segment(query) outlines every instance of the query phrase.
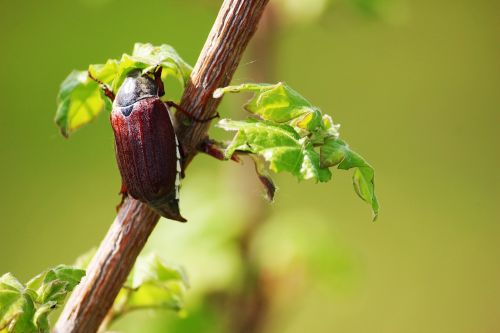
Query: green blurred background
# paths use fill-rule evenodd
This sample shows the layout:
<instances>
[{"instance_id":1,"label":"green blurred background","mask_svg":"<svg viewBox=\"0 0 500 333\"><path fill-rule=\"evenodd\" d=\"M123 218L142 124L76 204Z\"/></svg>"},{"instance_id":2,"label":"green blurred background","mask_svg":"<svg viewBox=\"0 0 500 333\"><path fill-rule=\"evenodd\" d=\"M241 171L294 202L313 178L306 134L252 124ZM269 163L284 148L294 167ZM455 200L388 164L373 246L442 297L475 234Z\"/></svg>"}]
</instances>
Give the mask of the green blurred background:
<instances>
[{"instance_id":1,"label":"green blurred background","mask_svg":"<svg viewBox=\"0 0 500 333\"><path fill-rule=\"evenodd\" d=\"M377 333L500 332L500 199L498 130L500 122L500 2L493 0L399 0L272 1L274 24L264 32L274 37L252 42L233 83L258 79L287 82L342 125L341 135L376 168L377 191L382 208L378 222L371 223L370 209L352 191L350 173L336 171L332 184L299 183L288 174L274 177L280 189L273 204L266 204L250 164L223 163L204 156L197 157L188 170L181 193L181 208L189 224L162 221L145 249L155 251L169 261L184 265L190 276L192 287L188 292L186 318L167 312L136 313L119 322L115 328L128 332L221 332L247 310L255 296L262 332L372 332ZM194 65L221 3L207 0L177 1L144 0L140 2L111 0L47 1L0 1L0 60L3 78L0 82L0 273L10 271L23 280L50 266L73 262L77 256L100 242L115 215L120 180L114 159L112 134L106 114L65 141L53 123L58 85L73 68L82 68L131 51L135 41L172 44L187 61ZM227 96L219 111L225 116L240 117L241 97ZM181 89L172 81L170 97L177 98Z\"/></svg>"}]
</instances>

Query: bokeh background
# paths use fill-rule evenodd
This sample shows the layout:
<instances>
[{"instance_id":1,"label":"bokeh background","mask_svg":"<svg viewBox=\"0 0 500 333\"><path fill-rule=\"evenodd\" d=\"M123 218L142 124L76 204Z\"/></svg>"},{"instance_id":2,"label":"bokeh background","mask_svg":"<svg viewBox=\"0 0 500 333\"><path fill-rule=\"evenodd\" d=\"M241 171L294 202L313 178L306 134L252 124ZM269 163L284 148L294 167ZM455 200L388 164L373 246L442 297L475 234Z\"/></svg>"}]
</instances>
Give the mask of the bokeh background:
<instances>
[{"instance_id":1,"label":"bokeh background","mask_svg":"<svg viewBox=\"0 0 500 333\"><path fill-rule=\"evenodd\" d=\"M350 172L337 171L333 182L325 184L299 183L288 174L274 177L280 189L273 204L266 203L250 162L242 166L199 155L190 166L181 193L181 208L189 223L161 222L144 251L155 251L168 261L184 265L193 285L187 294L187 317L168 312L137 312L118 322L115 329L127 332L275 332L486 333L500 332L500 160L498 134L500 121L500 2L493 0L335 0L271 0L272 10L248 50L233 81L285 81L342 124L341 135L376 168L377 193L382 207L378 222L372 223L369 207L352 192ZM99 244L114 217L120 182L114 159L112 135L106 114L65 141L53 123L58 86L71 70L131 52L134 42L169 43L189 62L194 65L221 2L205 0L156 0L0 1L0 6L0 190L0 273L11 271L23 281L49 266L73 262L78 255ZM225 116L243 117L241 96L227 95L219 111ZM180 88L174 81L168 87L171 98L179 98Z\"/></svg>"}]
</instances>

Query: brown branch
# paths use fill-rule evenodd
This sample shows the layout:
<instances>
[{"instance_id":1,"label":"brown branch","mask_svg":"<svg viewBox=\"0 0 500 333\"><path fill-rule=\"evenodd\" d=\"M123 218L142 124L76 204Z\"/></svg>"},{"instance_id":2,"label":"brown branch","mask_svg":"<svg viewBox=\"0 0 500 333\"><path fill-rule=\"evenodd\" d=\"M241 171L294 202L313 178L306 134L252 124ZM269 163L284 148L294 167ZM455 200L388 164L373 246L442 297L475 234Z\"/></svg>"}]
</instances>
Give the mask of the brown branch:
<instances>
[{"instance_id":1,"label":"brown branch","mask_svg":"<svg viewBox=\"0 0 500 333\"><path fill-rule=\"evenodd\" d=\"M70 297L54 329L55 333L95 333L108 312L143 246L159 220L159 216L153 212L144 204L132 199L126 199L119 213L89 266L85 277ZM180 105L198 118L205 118L215 114L219 101L212 98L212 93L216 88L229 84L244 51L256 28L268 0L225 0L193 71L190 82L185 91ZM186 126L184 117L177 112L176 132L185 151L184 167L186 167L196 154L196 147L205 138L209 124L196 122Z\"/></svg>"},{"instance_id":2,"label":"brown branch","mask_svg":"<svg viewBox=\"0 0 500 333\"><path fill-rule=\"evenodd\" d=\"M191 76L191 83L185 90L181 103L181 107L189 111L198 118L205 118L213 115L221 99L213 99L212 94L215 89L229 84L242 56L243 52L256 29L260 18L268 0L226 0L223 4L215 23L209 35ZM199 123L189 127L182 127L177 133L187 155L186 163L189 163L196 153L196 147L205 136L209 125L208 123ZM185 116L178 113L177 118L182 124Z\"/></svg>"}]
</instances>

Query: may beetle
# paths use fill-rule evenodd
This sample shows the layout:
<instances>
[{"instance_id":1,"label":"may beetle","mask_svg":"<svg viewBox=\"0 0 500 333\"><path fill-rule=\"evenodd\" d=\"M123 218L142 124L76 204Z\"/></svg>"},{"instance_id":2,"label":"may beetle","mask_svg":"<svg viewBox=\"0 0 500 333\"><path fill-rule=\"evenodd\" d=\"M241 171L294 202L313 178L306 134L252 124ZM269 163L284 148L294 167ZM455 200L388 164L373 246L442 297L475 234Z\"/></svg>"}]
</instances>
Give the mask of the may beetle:
<instances>
[{"instance_id":1,"label":"may beetle","mask_svg":"<svg viewBox=\"0 0 500 333\"><path fill-rule=\"evenodd\" d=\"M175 132L167 103L159 98L164 95L164 87L161 78L161 67L157 68L152 79L149 74L143 74L139 69L130 72L119 89L115 97L112 91L89 73L89 77L98 82L104 90L106 95L114 102L111 115L111 124L114 132L116 159L122 179L122 192L124 196L128 194L134 198L149 205L154 211L167 218L183 222L187 220L180 215L179 208L179 191L181 172L181 159L179 143Z\"/></svg>"}]
</instances>

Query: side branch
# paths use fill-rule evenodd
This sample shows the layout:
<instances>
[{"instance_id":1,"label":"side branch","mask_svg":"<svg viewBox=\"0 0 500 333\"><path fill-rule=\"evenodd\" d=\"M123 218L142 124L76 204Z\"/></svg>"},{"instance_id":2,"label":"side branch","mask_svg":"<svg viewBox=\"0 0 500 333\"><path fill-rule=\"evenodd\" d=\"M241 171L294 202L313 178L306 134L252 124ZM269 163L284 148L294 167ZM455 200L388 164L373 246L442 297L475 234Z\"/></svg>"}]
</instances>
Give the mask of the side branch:
<instances>
[{"instance_id":1,"label":"side branch","mask_svg":"<svg viewBox=\"0 0 500 333\"><path fill-rule=\"evenodd\" d=\"M136 259L160 218L142 202L127 198L89 266L85 277L70 297L54 329L54 333L95 333L112 305L119 291L131 270ZM181 100L181 107L200 119L214 114L219 102L211 97L216 88L229 84L245 49L256 28L268 0L225 0L193 71L190 82ZM185 167L196 154L196 147L206 135L209 125L205 123L194 123L190 125L184 125L183 116L178 112L176 131L187 154Z\"/></svg>"}]
</instances>

